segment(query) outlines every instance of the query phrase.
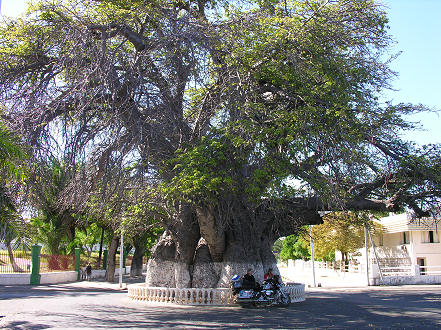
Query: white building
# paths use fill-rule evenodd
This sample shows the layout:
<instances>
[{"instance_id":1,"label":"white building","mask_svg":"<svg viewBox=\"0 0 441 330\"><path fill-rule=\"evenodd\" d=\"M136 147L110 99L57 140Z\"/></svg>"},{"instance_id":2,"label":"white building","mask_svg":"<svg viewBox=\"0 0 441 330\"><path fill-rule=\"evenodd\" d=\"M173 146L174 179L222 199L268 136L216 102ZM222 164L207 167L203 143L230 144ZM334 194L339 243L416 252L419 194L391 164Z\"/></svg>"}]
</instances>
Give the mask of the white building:
<instances>
[{"instance_id":1,"label":"white building","mask_svg":"<svg viewBox=\"0 0 441 330\"><path fill-rule=\"evenodd\" d=\"M368 258L366 258L366 249L362 248L350 255L351 262L347 265L330 262L315 262L315 273L312 269L312 261L305 262L301 260L290 260L286 266L280 265L279 269L283 276L293 281L297 281L313 285L317 282L322 286L334 287L339 286L348 287L352 286L369 285L441 284L441 227L441 219L424 218L420 219L414 219L408 214L404 213L399 215L392 214L376 221L382 225L383 231L382 235L374 237L375 249L373 248L369 239L369 245ZM341 260L341 254L336 250L336 261Z\"/></svg>"},{"instance_id":2,"label":"white building","mask_svg":"<svg viewBox=\"0 0 441 330\"><path fill-rule=\"evenodd\" d=\"M440 241L441 229L439 227L441 223L441 219L426 218L420 219L412 219L409 214L403 213L404 214L392 215L379 219L379 223L383 226L383 234L382 239L378 244L377 250L379 258L382 260L386 267L390 267L402 265L418 265L422 274L436 271L441 273L441 245Z\"/></svg>"}]
</instances>

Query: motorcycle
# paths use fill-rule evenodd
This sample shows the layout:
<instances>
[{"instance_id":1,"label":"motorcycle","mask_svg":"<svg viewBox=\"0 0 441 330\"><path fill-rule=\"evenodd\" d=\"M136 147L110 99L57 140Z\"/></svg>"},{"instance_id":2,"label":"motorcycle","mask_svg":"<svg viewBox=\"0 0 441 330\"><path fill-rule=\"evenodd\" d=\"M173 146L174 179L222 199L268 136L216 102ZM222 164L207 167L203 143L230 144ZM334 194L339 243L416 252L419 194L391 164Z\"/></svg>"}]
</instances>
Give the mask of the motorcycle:
<instances>
[{"instance_id":1,"label":"motorcycle","mask_svg":"<svg viewBox=\"0 0 441 330\"><path fill-rule=\"evenodd\" d=\"M242 287L242 282L237 274L232 278L232 284L233 296L235 297L235 301L242 307L261 306L273 306L277 305L286 307L291 303L291 299L289 295L286 291L283 284L276 274L273 279L265 281L262 286L258 285L252 289Z\"/></svg>"}]
</instances>

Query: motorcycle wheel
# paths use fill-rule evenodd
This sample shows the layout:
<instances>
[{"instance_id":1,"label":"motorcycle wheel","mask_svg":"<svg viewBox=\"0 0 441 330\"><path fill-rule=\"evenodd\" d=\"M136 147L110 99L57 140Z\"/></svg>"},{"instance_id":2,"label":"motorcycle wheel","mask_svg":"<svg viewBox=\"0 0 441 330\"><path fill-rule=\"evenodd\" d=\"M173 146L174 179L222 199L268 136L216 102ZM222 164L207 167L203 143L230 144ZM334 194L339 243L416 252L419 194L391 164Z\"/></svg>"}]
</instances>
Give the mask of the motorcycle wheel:
<instances>
[{"instance_id":1,"label":"motorcycle wheel","mask_svg":"<svg viewBox=\"0 0 441 330\"><path fill-rule=\"evenodd\" d=\"M280 297L280 305L284 307L286 307L290 305L291 301L291 299L289 295L287 294L282 294Z\"/></svg>"},{"instance_id":2,"label":"motorcycle wheel","mask_svg":"<svg viewBox=\"0 0 441 330\"><path fill-rule=\"evenodd\" d=\"M240 307L245 308L251 308L255 307L255 303L253 302L254 303L248 302L250 303L239 303Z\"/></svg>"}]
</instances>

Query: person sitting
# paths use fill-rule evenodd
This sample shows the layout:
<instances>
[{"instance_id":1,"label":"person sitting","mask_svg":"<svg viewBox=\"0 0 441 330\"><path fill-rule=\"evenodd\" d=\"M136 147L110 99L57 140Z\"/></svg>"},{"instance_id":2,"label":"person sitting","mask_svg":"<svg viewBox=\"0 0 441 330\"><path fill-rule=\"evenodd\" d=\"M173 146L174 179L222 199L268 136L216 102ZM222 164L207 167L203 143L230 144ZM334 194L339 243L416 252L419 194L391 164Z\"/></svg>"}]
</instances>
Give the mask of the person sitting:
<instances>
[{"instance_id":1,"label":"person sitting","mask_svg":"<svg viewBox=\"0 0 441 330\"><path fill-rule=\"evenodd\" d=\"M269 268L267 272L267 273L264 274L264 281L271 280L273 278L274 274L272 272L272 268Z\"/></svg>"},{"instance_id":2,"label":"person sitting","mask_svg":"<svg viewBox=\"0 0 441 330\"><path fill-rule=\"evenodd\" d=\"M282 283L281 277L279 275L275 274L272 278L267 281L271 284L271 285L273 289L278 287L278 285Z\"/></svg>"},{"instance_id":3,"label":"person sitting","mask_svg":"<svg viewBox=\"0 0 441 330\"><path fill-rule=\"evenodd\" d=\"M248 269L246 274L243 277L242 285L242 289L255 289L256 287L256 281L253 275L253 271L252 269Z\"/></svg>"}]
</instances>

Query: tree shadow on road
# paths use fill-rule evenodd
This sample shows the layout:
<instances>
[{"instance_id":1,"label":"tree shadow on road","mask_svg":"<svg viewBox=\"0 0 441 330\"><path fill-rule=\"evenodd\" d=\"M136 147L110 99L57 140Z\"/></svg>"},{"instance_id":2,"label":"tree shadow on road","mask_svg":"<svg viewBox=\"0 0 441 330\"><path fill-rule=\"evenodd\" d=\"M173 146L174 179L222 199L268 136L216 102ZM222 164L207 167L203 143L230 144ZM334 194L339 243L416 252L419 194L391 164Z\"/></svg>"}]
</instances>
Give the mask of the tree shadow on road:
<instances>
[{"instance_id":1,"label":"tree shadow on road","mask_svg":"<svg viewBox=\"0 0 441 330\"><path fill-rule=\"evenodd\" d=\"M53 311L41 310L35 313L35 324L6 324L6 327L17 328L38 328L55 326L65 328L152 328L171 327L200 329L207 328L363 328L440 328L441 318L438 313L441 293L435 292L422 293L401 291L397 292L374 291L351 293L317 292L309 293L306 302L292 304L286 308L275 307L243 309L239 307L156 305L129 300L124 292L120 296L105 296L89 299L83 305L79 299L78 303L65 311L61 310ZM86 294L76 289L62 287L73 296ZM57 294L65 294L63 290L58 290ZM98 294L101 292L91 291L90 294Z\"/></svg>"},{"instance_id":2,"label":"tree shadow on road","mask_svg":"<svg viewBox=\"0 0 441 330\"><path fill-rule=\"evenodd\" d=\"M11 321L13 322L9 322L5 328L10 329L37 329L35 330L42 329L47 329L47 326L42 324L37 324L25 321ZM0 326L3 327L3 326L0 322Z\"/></svg>"},{"instance_id":3,"label":"tree shadow on road","mask_svg":"<svg viewBox=\"0 0 441 330\"><path fill-rule=\"evenodd\" d=\"M54 284L50 285L46 285L32 286L28 285L22 286L2 286L0 292L0 300L38 298L44 298L60 296L72 296L97 295L110 292L123 292L121 291L107 288L91 287L84 287L65 284Z\"/></svg>"},{"instance_id":4,"label":"tree shadow on road","mask_svg":"<svg viewBox=\"0 0 441 330\"><path fill-rule=\"evenodd\" d=\"M102 304L82 305L75 312L57 313L47 312L39 315L39 324L44 320L48 320L47 326L87 328L155 328L168 327L191 328L285 328L439 328L440 317L428 318L422 318L421 314L409 315L403 315L400 305L395 305L389 301L390 307L378 300L378 304L363 302L363 298L358 294L335 295L327 293L313 295L302 303L295 303L287 308L279 308L275 307L243 309L239 307L213 307L201 306L183 307L170 305L162 306L133 302L126 300L118 306L114 306ZM420 295L412 297L406 296L406 300L411 309L418 310ZM425 303L423 309L436 308L435 303Z\"/></svg>"}]
</instances>

